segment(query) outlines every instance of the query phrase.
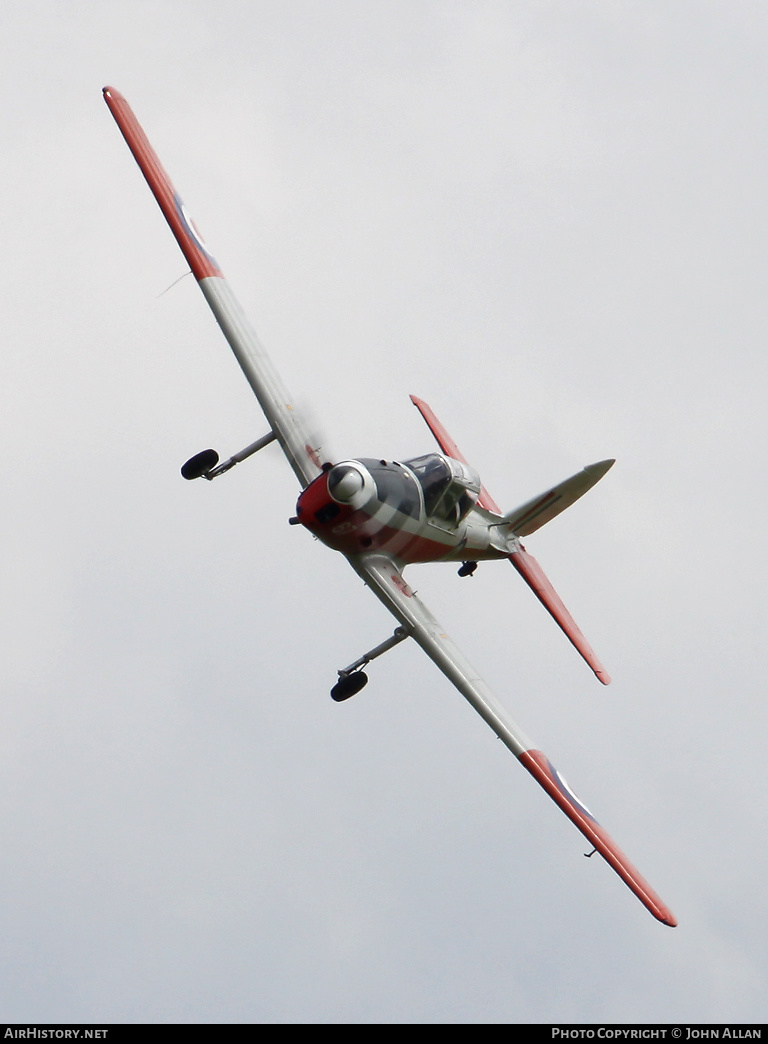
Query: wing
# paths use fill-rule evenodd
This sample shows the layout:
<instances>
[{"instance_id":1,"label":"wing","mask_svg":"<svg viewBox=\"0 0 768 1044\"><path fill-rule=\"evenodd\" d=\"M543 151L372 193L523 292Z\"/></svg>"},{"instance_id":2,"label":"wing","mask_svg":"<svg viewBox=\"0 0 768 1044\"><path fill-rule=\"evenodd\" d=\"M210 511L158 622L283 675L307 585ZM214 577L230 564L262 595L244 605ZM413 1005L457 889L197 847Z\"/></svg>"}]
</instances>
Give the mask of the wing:
<instances>
[{"instance_id":1,"label":"wing","mask_svg":"<svg viewBox=\"0 0 768 1044\"><path fill-rule=\"evenodd\" d=\"M107 104L160 207L204 295L254 392L275 436L303 487L307 486L321 471L322 457L309 428L292 404L289 395L214 258L208 250L128 103L113 87L104 87L103 94Z\"/></svg>"},{"instance_id":2,"label":"wing","mask_svg":"<svg viewBox=\"0 0 768 1044\"><path fill-rule=\"evenodd\" d=\"M350 558L350 562L364 581L445 675L456 687L555 802L655 917L663 923L673 927L677 924L674 915L642 877L571 789L551 763L513 721L460 651L404 579L396 563L387 556L374 553Z\"/></svg>"}]
</instances>

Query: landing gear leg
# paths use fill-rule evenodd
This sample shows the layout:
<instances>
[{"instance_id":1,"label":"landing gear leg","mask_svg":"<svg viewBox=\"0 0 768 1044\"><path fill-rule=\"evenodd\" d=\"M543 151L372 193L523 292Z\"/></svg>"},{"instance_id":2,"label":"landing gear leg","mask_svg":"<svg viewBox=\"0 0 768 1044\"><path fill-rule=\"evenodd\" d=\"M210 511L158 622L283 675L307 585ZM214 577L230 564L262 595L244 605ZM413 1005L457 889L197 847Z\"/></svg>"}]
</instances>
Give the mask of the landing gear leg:
<instances>
[{"instance_id":1,"label":"landing gear leg","mask_svg":"<svg viewBox=\"0 0 768 1044\"><path fill-rule=\"evenodd\" d=\"M334 701L341 702L351 697L361 690L368 683L368 677L361 668L410 636L410 628L403 626L396 628L392 636L368 652L344 669L338 671L339 680L331 690L331 696Z\"/></svg>"},{"instance_id":2,"label":"landing gear leg","mask_svg":"<svg viewBox=\"0 0 768 1044\"><path fill-rule=\"evenodd\" d=\"M245 459L275 440L276 436L273 431L259 439L231 457L219 465L219 455L214 449L204 450L191 458L181 467L181 474L187 481L202 477L210 480L229 470L236 464Z\"/></svg>"}]
</instances>

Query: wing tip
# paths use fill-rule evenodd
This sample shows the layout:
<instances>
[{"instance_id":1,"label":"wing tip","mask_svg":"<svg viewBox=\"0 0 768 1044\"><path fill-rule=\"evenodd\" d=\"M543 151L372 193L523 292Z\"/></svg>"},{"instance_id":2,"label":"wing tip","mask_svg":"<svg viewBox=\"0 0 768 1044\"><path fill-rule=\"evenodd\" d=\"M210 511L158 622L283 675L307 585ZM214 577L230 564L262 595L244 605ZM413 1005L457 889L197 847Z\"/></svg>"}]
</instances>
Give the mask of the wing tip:
<instances>
[{"instance_id":1,"label":"wing tip","mask_svg":"<svg viewBox=\"0 0 768 1044\"><path fill-rule=\"evenodd\" d=\"M657 896L654 900L649 898L649 902L645 903L646 907L658 921L666 926L673 928L678 927L678 920L669 908L658 900Z\"/></svg>"},{"instance_id":2,"label":"wing tip","mask_svg":"<svg viewBox=\"0 0 768 1044\"><path fill-rule=\"evenodd\" d=\"M222 277L223 273L214 257L210 253L155 152L135 114L125 98L113 87L107 86L102 89L104 99L173 233L197 281L210 277Z\"/></svg>"},{"instance_id":3,"label":"wing tip","mask_svg":"<svg viewBox=\"0 0 768 1044\"><path fill-rule=\"evenodd\" d=\"M669 927L676 927L678 922L672 912L639 873L545 755L539 750L530 747L518 759L572 822L589 841L634 894L653 917Z\"/></svg>"}]
</instances>

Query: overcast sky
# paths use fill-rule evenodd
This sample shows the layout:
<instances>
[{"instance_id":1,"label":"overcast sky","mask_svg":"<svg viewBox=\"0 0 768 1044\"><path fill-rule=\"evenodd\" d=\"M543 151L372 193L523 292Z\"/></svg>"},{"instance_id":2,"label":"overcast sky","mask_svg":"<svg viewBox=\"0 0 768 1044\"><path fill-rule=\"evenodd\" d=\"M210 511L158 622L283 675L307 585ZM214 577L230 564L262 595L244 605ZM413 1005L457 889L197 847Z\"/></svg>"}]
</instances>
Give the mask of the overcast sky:
<instances>
[{"instance_id":1,"label":"overcast sky","mask_svg":"<svg viewBox=\"0 0 768 1044\"><path fill-rule=\"evenodd\" d=\"M5 3L0 138L3 323L0 438L3 454L0 753L0 1016L9 1022L737 1022L766 1020L766 573L765 537L768 14L762 2L659 0L355 0L129 0ZM340 557L288 524L299 487L274 445L215 483L184 483L177 469L190 454L212 445L227 456L266 432L265 420L191 277L181 255L100 96L105 83L125 93L289 386L321 422L334 455L414 456L434 446L407 394L428 400L500 504L509 510L590 462L615 456L618 464L582 502L527 541L615 679L601 687L511 568L498 562L460 580L451 566L413 567L407 577L522 726L557 766L680 919L675 931L657 923L577 832L417 647L404 643L370 668L370 686L342 706L328 698L337 670L389 635L394 623Z\"/></svg>"}]
</instances>

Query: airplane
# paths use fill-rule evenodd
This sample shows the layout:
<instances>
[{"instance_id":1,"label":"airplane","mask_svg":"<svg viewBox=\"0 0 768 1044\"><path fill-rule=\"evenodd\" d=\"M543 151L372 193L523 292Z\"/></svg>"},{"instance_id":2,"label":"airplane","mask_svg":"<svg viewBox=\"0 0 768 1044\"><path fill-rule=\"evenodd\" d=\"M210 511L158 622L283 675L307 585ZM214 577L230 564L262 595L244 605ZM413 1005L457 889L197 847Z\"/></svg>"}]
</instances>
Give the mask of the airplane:
<instances>
[{"instance_id":1,"label":"airplane","mask_svg":"<svg viewBox=\"0 0 768 1044\"><path fill-rule=\"evenodd\" d=\"M601 682L608 685L608 675L541 568L520 542L575 502L606 474L614 460L596 462L510 513L500 510L431 408L422 399L411 396L441 450L401 461L367 458L329 460L292 401L216 261L205 244L128 103L114 87L104 87L103 96L268 421L268 433L221 463L216 450L205 450L188 460L181 469L183 478L212 480L274 441L280 445L302 488L290 524L302 526L320 541L345 556L358 575L397 620L393 635L341 670L330 694L337 703L359 693L368 680L363 667L410 637L425 652L592 845L607 862L655 918L672 928L678 924L674 914L651 888L539 748L519 728L402 575L406 565L430 562L459 562L459 576L471 576L480 561L509 560Z\"/></svg>"}]
</instances>

